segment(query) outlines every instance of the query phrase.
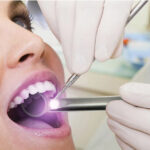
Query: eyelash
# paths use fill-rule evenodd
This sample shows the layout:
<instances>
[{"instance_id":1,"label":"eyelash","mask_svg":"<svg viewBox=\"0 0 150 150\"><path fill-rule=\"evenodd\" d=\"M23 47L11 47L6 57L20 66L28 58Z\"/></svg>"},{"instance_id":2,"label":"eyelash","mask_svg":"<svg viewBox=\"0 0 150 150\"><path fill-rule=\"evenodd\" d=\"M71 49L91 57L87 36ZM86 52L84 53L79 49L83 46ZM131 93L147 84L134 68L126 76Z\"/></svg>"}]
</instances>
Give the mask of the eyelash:
<instances>
[{"instance_id":1,"label":"eyelash","mask_svg":"<svg viewBox=\"0 0 150 150\"><path fill-rule=\"evenodd\" d=\"M24 12L14 15L14 17L12 17L12 21L14 22L18 19L22 19L22 20L26 25L26 29L32 31L33 29L32 24L32 20L33 20L32 16L27 13L29 12Z\"/></svg>"}]
</instances>

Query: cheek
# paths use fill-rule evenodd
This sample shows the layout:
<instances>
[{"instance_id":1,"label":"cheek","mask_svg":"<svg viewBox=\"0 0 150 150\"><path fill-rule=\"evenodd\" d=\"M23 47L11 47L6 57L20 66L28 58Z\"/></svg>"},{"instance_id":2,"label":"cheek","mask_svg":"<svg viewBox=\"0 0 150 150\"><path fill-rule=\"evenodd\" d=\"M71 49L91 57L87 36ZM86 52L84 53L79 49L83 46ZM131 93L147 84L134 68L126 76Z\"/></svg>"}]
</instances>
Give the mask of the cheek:
<instances>
[{"instance_id":1,"label":"cheek","mask_svg":"<svg viewBox=\"0 0 150 150\"><path fill-rule=\"evenodd\" d=\"M46 44L45 49L44 60L44 64L50 68L55 74L59 80L62 84L63 86L64 82L64 72L63 67L59 58L52 48L50 47Z\"/></svg>"},{"instance_id":2,"label":"cheek","mask_svg":"<svg viewBox=\"0 0 150 150\"><path fill-rule=\"evenodd\" d=\"M0 139L0 146L1 144L0 149L6 150L9 149L11 149L12 145L13 145L12 140L10 135L12 134L9 132L8 131L8 127L7 129L5 124L4 126L4 120L1 120L0 118L0 126L1 130Z\"/></svg>"}]
</instances>

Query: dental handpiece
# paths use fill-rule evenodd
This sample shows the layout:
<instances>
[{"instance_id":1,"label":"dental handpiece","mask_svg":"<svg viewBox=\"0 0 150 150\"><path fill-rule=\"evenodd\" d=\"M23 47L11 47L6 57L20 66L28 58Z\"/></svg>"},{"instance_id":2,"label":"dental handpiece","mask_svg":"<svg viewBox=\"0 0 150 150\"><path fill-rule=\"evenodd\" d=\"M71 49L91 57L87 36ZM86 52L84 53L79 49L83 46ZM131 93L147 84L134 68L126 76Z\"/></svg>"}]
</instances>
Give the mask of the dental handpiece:
<instances>
[{"instance_id":1,"label":"dental handpiece","mask_svg":"<svg viewBox=\"0 0 150 150\"><path fill-rule=\"evenodd\" d=\"M138 2L136 6L132 9L129 17L127 20L126 25L131 21L134 17L143 7L148 1L149 0L142 0ZM57 98L61 96L67 89L75 83L80 76L81 75L76 74L72 74L61 91L59 92Z\"/></svg>"}]
</instances>

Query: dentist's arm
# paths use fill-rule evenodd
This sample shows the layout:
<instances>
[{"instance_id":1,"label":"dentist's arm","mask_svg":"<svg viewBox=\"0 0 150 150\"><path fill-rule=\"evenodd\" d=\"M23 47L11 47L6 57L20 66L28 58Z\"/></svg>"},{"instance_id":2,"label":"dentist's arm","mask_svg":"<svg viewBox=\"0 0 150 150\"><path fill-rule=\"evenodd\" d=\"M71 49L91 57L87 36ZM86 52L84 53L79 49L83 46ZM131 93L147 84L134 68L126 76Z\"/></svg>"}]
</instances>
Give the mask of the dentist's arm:
<instances>
[{"instance_id":1,"label":"dentist's arm","mask_svg":"<svg viewBox=\"0 0 150 150\"><path fill-rule=\"evenodd\" d=\"M119 0L115 1L109 0L99 0L77 1L79 0L73 1L41 1L39 0L39 4L48 23L50 28L60 42L62 46L67 65L68 68L71 73L81 74L87 71L90 67L94 59L96 59L102 62L114 57L118 57L121 53L123 43L122 41L124 32L125 24L130 13L131 8L133 0Z\"/></svg>"},{"instance_id":2,"label":"dentist's arm","mask_svg":"<svg viewBox=\"0 0 150 150\"><path fill-rule=\"evenodd\" d=\"M121 87L120 92L121 95L124 100L125 101L115 101L108 104L107 108L107 112L109 117L108 120L108 124L111 129L114 133L118 142L118 143L122 149L123 150L149 150L150 148L150 84L134 83L128 83Z\"/></svg>"}]
</instances>

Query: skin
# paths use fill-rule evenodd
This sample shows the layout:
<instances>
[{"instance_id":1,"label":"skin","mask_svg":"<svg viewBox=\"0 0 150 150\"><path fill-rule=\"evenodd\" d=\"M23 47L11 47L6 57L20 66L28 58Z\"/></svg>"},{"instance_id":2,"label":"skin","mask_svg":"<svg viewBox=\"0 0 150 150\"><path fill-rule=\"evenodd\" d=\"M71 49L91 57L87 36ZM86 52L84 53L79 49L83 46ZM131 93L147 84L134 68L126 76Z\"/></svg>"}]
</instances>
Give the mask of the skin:
<instances>
[{"instance_id":1,"label":"skin","mask_svg":"<svg viewBox=\"0 0 150 150\"><path fill-rule=\"evenodd\" d=\"M10 18L10 5L11 1L0 1L0 131L1 129L0 138L0 150L42 150L74 150L74 146L73 144L71 135L58 139L38 137L32 138L34 137L29 137L25 134L21 133L20 131L14 132L12 127L9 124L10 120L8 120L7 111L9 99L12 93L12 89L16 89L19 85L21 83L28 77L33 73L40 70L47 69L54 73L59 81L61 87L63 86L64 80L63 68L59 59L55 52L54 52L50 46L46 45L40 37L36 35L12 21ZM20 61L20 58L28 53L28 57L24 61ZM23 5L20 7L24 7L26 9Z\"/></svg>"}]
</instances>

